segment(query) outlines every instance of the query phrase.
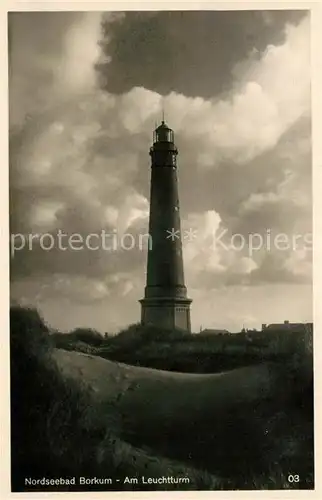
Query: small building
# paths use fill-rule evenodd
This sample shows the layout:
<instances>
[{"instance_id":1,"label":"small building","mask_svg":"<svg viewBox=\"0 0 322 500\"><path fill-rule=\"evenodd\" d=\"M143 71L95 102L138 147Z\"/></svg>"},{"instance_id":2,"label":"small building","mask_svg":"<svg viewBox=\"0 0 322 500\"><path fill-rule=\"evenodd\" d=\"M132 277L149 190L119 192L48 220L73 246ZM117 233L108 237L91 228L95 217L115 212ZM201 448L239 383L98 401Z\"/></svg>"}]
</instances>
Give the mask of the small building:
<instances>
[{"instance_id":1,"label":"small building","mask_svg":"<svg viewBox=\"0 0 322 500\"><path fill-rule=\"evenodd\" d=\"M282 323L262 324L262 331L269 332L274 332L272 331L281 332L301 333L305 331L309 328L312 328L313 324L311 323L292 323L287 320L286 320Z\"/></svg>"},{"instance_id":2,"label":"small building","mask_svg":"<svg viewBox=\"0 0 322 500\"><path fill-rule=\"evenodd\" d=\"M202 329L204 330L200 330L200 334L205 335L220 335L227 334L231 333L228 330L224 329Z\"/></svg>"}]
</instances>

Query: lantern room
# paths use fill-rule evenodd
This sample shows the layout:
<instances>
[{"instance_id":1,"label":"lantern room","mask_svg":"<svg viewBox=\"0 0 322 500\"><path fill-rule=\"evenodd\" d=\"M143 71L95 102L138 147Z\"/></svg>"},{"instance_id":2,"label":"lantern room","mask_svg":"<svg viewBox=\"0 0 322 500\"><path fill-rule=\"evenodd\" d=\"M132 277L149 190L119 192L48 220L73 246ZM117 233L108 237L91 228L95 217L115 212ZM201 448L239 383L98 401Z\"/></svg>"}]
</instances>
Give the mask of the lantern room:
<instances>
[{"instance_id":1,"label":"lantern room","mask_svg":"<svg viewBox=\"0 0 322 500\"><path fill-rule=\"evenodd\" d=\"M156 128L154 132L153 141L154 143L159 142L168 142L173 143L174 141L174 135L173 130L172 130L168 127L164 121L162 121L161 125L160 125Z\"/></svg>"}]
</instances>

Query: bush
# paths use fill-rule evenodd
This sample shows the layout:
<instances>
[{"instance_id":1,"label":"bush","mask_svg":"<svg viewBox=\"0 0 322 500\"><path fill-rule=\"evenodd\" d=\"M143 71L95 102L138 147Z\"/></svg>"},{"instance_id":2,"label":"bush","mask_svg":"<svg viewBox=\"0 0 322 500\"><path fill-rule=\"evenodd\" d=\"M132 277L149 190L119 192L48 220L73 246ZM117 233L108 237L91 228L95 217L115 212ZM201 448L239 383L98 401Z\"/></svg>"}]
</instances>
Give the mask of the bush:
<instances>
[{"instance_id":1,"label":"bush","mask_svg":"<svg viewBox=\"0 0 322 500\"><path fill-rule=\"evenodd\" d=\"M39 314L37 310L30 308L22 308L19 306L15 306L10 308L10 331L11 329L10 340L11 352L15 355L30 354L37 356L44 353L48 348L51 343L48 329Z\"/></svg>"},{"instance_id":2,"label":"bush","mask_svg":"<svg viewBox=\"0 0 322 500\"><path fill-rule=\"evenodd\" d=\"M97 331L93 329L87 328L77 328L71 332L70 335L74 340L84 342L90 345L95 346L100 346L102 343L104 339L102 335Z\"/></svg>"},{"instance_id":3,"label":"bush","mask_svg":"<svg viewBox=\"0 0 322 500\"><path fill-rule=\"evenodd\" d=\"M115 336L109 340L109 345L112 347L127 350L137 349L150 343L158 343L180 341L191 338L191 335L182 330L168 330L149 325L145 326L139 324L133 324L121 331Z\"/></svg>"},{"instance_id":4,"label":"bush","mask_svg":"<svg viewBox=\"0 0 322 500\"><path fill-rule=\"evenodd\" d=\"M92 437L86 428L86 420L92 408L89 395L74 383L63 379L51 357L51 343L47 328L36 310L15 307L10 310L11 348L10 352L11 362L11 474L13 491L24 491L24 477L55 477L73 475L82 471L87 474L94 473L93 448L90 444ZM105 426L96 430L104 436Z\"/></svg>"}]
</instances>

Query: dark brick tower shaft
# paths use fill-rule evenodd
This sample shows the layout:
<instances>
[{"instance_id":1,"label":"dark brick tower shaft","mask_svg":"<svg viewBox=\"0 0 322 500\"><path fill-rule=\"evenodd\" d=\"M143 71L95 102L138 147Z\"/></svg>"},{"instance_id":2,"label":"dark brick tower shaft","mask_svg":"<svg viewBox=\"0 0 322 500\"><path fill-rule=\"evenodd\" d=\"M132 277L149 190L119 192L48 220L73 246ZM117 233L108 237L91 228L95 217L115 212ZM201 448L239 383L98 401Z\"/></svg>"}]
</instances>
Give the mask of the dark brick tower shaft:
<instances>
[{"instance_id":1,"label":"dark brick tower shaft","mask_svg":"<svg viewBox=\"0 0 322 500\"><path fill-rule=\"evenodd\" d=\"M149 231L152 244L149 249L148 253L147 276L144 299L140 301L142 305L142 324L151 324L155 326L166 328L177 328L190 331L190 306L191 300L187 298L187 292L184 282L180 217L176 157L178 153L174 142L173 131L163 122L154 132L154 141L150 151L152 163L151 170L150 210Z\"/></svg>"}]
</instances>

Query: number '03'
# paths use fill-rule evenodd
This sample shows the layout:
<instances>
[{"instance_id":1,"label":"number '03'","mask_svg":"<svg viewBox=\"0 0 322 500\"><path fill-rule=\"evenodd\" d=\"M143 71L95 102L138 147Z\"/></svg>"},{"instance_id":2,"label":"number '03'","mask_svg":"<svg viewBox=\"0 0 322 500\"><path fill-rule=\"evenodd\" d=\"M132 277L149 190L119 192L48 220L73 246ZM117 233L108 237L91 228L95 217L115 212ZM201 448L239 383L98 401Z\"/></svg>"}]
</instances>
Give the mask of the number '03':
<instances>
[{"instance_id":1,"label":"number '03'","mask_svg":"<svg viewBox=\"0 0 322 500\"><path fill-rule=\"evenodd\" d=\"M300 475L296 475L290 474L288 476L288 481L291 483L298 483L300 479L299 476Z\"/></svg>"}]
</instances>

